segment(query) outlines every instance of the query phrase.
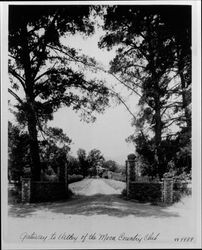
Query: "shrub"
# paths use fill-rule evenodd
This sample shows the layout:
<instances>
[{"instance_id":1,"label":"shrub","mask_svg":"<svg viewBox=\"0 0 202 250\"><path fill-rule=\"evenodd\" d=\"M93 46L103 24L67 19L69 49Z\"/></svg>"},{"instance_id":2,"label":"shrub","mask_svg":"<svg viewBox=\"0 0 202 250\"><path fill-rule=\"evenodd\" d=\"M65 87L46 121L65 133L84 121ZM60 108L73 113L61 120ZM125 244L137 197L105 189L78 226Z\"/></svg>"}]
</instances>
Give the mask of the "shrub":
<instances>
[{"instance_id":1,"label":"shrub","mask_svg":"<svg viewBox=\"0 0 202 250\"><path fill-rule=\"evenodd\" d=\"M137 200L141 202L157 202L161 200L162 192L161 187L161 183L140 183L134 182L130 184L130 198L136 199Z\"/></svg>"},{"instance_id":2,"label":"shrub","mask_svg":"<svg viewBox=\"0 0 202 250\"><path fill-rule=\"evenodd\" d=\"M8 203L10 204L17 203L21 202L21 183L18 183L14 185L9 185L8 192Z\"/></svg>"},{"instance_id":3,"label":"shrub","mask_svg":"<svg viewBox=\"0 0 202 250\"><path fill-rule=\"evenodd\" d=\"M191 193L191 189L189 188L189 184L191 180L191 174L183 173L182 174L174 177L174 183L173 187L174 191L178 191L183 195L190 195Z\"/></svg>"},{"instance_id":4,"label":"shrub","mask_svg":"<svg viewBox=\"0 0 202 250\"><path fill-rule=\"evenodd\" d=\"M75 182L80 181L84 178L83 177L82 175L78 175L72 174L74 175L68 175L68 183L70 184Z\"/></svg>"},{"instance_id":5,"label":"shrub","mask_svg":"<svg viewBox=\"0 0 202 250\"><path fill-rule=\"evenodd\" d=\"M121 193L122 196L125 197L127 196L127 190L125 189L123 189Z\"/></svg>"},{"instance_id":6,"label":"shrub","mask_svg":"<svg viewBox=\"0 0 202 250\"><path fill-rule=\"evenodd\" d=\"M183 195L182 194L179 190L177 191L173 191L173 200L174 204L175 202L179 202L181 199Z\"/></svg>"},{"instance_id":7,"label":"shrub","mask_svg":"<svg viewBox=\"0 0 202 250\"><path fill-rule=\"evenodd\" d=\"M190 173L188 174L183 172L183 173L179 175L174 177L175 180L178 181L186 181L186 182L191 180L191 174Z\"/></svg>"},{"instance_id":8,"label":"shrub","mask_svg":"<svg viewBox=\"0 0 202 250\"><path fill-rule=\"evenodd\" d=\"M69 198L73 196L73 193L71 189L68 189L67 196Z\"/></svg>"},{"instance_id":9,"label":"shrub","mask_svg":"<svg viewBox=\"0 0 202 250\"><path fill-rule=\"evenodd\" d=\"M163 177L166 178L173 178L173 176L174 176L172 172L167 172L163 174Z\"/></svg>"},{"instance_id":10,"label":"shrub","mask_svg":"<svg viewBox=\"0 0 202 250\"><path fill-rule=\"evenodd\" d=\"M173 185L173 190L176 191L180 192L182 195L191 195L191 190L192 189L188 188L188 182L182 181L175 181Z\"/></svg>"},{"instance_id":11,"label":"shrub","mask_svg":"<svg viewBox=\"0 0 202 250\"><path fill-rule=\"evenodd\" d=\"M173 190L173 202L179 202L183 196L190 195L191 195L191 190L188 185L191 179L191 175L186 173L182 173L181 175L177 176L174 177Z\"/></svg>"}]
</instances>

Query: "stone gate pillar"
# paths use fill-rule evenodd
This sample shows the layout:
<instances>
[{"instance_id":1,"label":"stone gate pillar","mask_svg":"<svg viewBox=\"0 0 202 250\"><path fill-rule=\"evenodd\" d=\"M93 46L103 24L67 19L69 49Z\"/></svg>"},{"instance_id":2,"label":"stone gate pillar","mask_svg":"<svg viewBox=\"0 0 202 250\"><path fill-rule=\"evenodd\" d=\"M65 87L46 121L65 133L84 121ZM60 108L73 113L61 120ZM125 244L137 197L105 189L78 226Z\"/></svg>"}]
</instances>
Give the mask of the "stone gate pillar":
<instances>
[{"instance_id":1,"label":"stone gate pillar","mask_svg":"<svg viewBox=\"0 0 202 250\"><path fill-rule=\"evenodd\" d=\"M164 203L168 204L172 204L173 202L173 178L169 177L170 178L166 177L163 180L163 195L164 193L163 197L164 195L163 199Z\"/></svg>"},{"instance_id":2,"label":"stone gate pillar","mask_svg":"<svg viewBox=\"0 0 202 250\"><path fill-rule=\"evenodd\" d=\"M65 172L64 170L65 177L65 181L64 179L65 183L65 192L68 193L68 165L69 164L65 163Z\"/></svg>"},{"instance_id":3,"label":"stone gate pillar","mask_svg":"<svg viewBox=\"0 0 202 250\"><path fill-rule=\"evenodd\" d=\"M130 182L135 181L136 177L135 165L135 161L136 157L135 154L131 154L127 156L129 157L128 158L126 162L126 186L127 196L129 196L130 192Z\"/></svg>"},{"instance_id":4,"label":"stone gate pillar","mask_svg":"<svg viewBox=\"0 0 202 250\"><path fill-rule=\"evenodd\" d=\"M60 168L59 172L58 170L59 176L59 182L60 182L64 183L65 181L65 166L63 165L61 165Z\"/></svg>"},{"instance_id":5,"label":"stone gate pillar","mask_svg":"<svg viewBox=\"0 0 202 250\"><path fill-rule=\"evenodd\" d=\"M22 190L21 197L22 203L30 203L31 197L31 178L22 178Z\"/></svg>"},{"instance_id":6,"label":"stone gate pillar","mask_svg":"<svg viewBox=\"0 0 202 250\"><path fill-rule=\"evenodd\" d=\"M60 167L59 176L59 182L63 183L64 184L65 192L66 194L68 191L68 165L66 162L64 165Z\"/></svg>"}]
</instances>

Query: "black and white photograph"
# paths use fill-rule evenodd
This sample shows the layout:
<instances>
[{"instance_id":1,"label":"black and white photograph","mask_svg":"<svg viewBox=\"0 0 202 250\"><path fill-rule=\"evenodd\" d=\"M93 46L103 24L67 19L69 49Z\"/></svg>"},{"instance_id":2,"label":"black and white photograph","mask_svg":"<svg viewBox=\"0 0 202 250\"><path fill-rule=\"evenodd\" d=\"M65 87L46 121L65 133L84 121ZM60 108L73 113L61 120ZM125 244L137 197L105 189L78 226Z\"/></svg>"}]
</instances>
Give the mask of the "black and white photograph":
<instances>
[{"instance_id":1,"label":"black and white photograph","mask_svg":"<svg viewBox=\"0 0 202 250\"><path fill-rule=\"evenodd\" d=\"M1 151L2 237L3 249L139 249L168 248L172 249L201 248L201 77L201 32L200 28L201 10L201 1L103 1L42 2L38 1L10 2L1 3L1 83L1 98L2 102L1 123Z\"/></svg>"}]
</instances>

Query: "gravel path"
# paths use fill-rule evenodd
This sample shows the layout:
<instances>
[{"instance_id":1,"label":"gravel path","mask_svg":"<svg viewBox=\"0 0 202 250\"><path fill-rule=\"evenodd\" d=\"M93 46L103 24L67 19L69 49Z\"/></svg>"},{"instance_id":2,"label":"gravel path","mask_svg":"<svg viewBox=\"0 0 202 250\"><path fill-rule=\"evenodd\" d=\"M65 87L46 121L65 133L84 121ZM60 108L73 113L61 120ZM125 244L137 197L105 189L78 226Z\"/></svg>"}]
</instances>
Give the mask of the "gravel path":
<instances>
[{"instance_id":1,"label":"gravel path","mask_svg":"<svg viewBox=\"0 0 202 250\"><path fill-rule=\"evenodd\" d=\"M84 183L77 183L73 185L70 184L69 188L76 194L79 195L89 196L97 194L109 195L112 194L120 194L121 192L121 190L117 190L115 189L111 186L106 183L101 179L92 179L87 181L89 181L90 182L86 182L85 185L83 185L82 189L79 189L79 185L80 186Z\"/></svg>"}]
</instances>

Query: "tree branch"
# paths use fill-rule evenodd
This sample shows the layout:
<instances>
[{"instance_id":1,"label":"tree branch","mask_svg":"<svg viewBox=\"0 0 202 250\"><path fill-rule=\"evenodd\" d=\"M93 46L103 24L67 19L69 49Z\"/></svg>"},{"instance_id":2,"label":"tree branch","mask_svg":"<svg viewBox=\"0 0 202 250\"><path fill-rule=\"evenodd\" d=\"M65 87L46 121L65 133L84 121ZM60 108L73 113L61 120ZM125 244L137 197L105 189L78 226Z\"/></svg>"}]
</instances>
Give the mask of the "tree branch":
<instances>
[{"instance_id":1,"label":"tree branch","mask_svg":"<svg viewBox=\"0 0 202 250\"><path fill-rule=\"evenodd\" d=\"M134 46L134 49L139 50L143 56L144 56L147 61L148 59L148 57L146 53L139 47L134 43L131 44Z\"/></svg>"},{"instance_id":2,"label":"tree branch","mask_svg":"<svg viewBox=\"0 0 202 250\"><path fill-rule=\"evenodd\" d=\"M168 123L167 122L171 121L175 121L182 117L183 116L180 116L176 117L170 118L162 122Z\"/></svg>"},{"instance_id":3,"label":"tree branch","mask_svg":"<svg viewBox=\"0 0 202 250\"><path fill-rule=\"evenodd\" d=\"M163 127L163 129L165 129L172 125L175 121L176 122L177 119L173 119L172 121Z\"/></svg>"},{"instance_id":4,"label":"tree branch","mask_svg":"<svg viewBox=\"0 0 202 250\"><path fill-rule=\"evenodd\" d=\"M24 89L25 90L26 90L25 83L25 79L18 74L15 70L10 67L9 68L9 73L13 75L16 79L18 79Z\"/></svg>"},{"instance_id":5,"label":"tree branch","mask_svg":"<svg viewBox=\"0 0 202 250\"><path fill-rule=\"evenodd\" d=\"M125 66L120 67L125 69L133 67L137 67L141 68L146 69L146 67L138 64L134 64L132 63Z\"/></svg>"},{"instance_id":6,"label":"tree branch","mask_svg":"<svg viewBox=\"0 0 202 250\"><path fill-rule=\"evenodd\" d=\"M109 73L111 75L118 81L126 87L133 91L134 92L140 97L142 97L135 89L129 86L122 81L114 74L110 72L106 72Z\"/></svg>"},{"instance_id":7,"label":"tree branch","mask_svg":"<svg viewBox=\"0 0 202 250\"><path fill-rule=\"evenodd\" d=\"M127 105L118 94L119 93L117 93L113 90L109 88L108 89L120 100L118 101L122 101L121 102L132 116L132 117L136 119L135 115L134 115Z\"/></svg>"},{"instance_id":8,"label":"tree branch","mask_svg":"<svg viewBox=\"0 0 202 250\"><path fill-rule=\"evenodd\" d=\"M34 82L38 81L40 78L46 75L51 72L54 67L55 67L56 63L52 66L52 68L46 71L40 75L36 78L35 77Z\"/></svg>"},{"instance_id":9,"label":"tree branch","mask_svg":"<svg viewBox=\"0 0 202 250\"><path fill-rule=\"evenodd\" d=\"M178 106L174 104L176 104L181 105L182 103L183 102L176 101L175 102L168 104L170 105L164 106L164 108L168 108Z\"/></svg>"},{"instance_id":10,"label":"tree branch","mask_svg":"<svg viewBox=\"0 0 202 250\"><path fill-rule=\"evenodd\" d=\"M98 67L93 64L88 63L84 62L83 61L73 57L68 53L58 48L54 47L50 45L47 46L50 47L50 48L58 50L58 51L67 55L75 61L76 61L85 65L88 66L92 67L105 73L107 73L111 75L117 80L121 83L126 87L130 89L134 92L139 96L141 97L141 95L131 87L129 86L119 79L119 78L109 71L105 70L100 67Z\"/></svg>"},{"instance_id":11,"label":"tree branch","mask_svg":"<svg viewBox=\"0 0 202 250\"><path fill-rule=\"evenodd\" d=\"M22 104L23 104L23 102L19 96L14 92L10 89L8 87L8 92L19 102Z\"/></svg>"},{"instance_id":12,"label":"tree branch","mask_svg":"<svg viewBox=\"0 0 202 250\"><path fill-rule=\"evenodd\" d=\"M46 46L52 49L60 52L68 56L72 59L74 59L72 60L83 64L88 66L95 67L95 65L83 62L83 61L76 58L72 56L68 53L62 49L55 47L52 45L48 45Z\"/></svg>"},{"instance_id":13,"label":"tree branch","mask_svg":"<svg viewBox=\"0 0 202 250\"><path fill-rule=\"evenodd\" d=\"M67 55L75 61L76 61L85 65L88 66L92 67L105 73L107 73L111 75L118 81L126 87L133 91L135 93L140 97L142 97L135 89L129 86L122 81L115 75L109 71L106 70L101 68L102 67L98 67L93 64L88 63L84 62L83 61L76 58L75 58L68 53L64 51L61 49L55 47L51 45L49 45L47 46L53 49L58 50L60 52L65 54L66 55ZM120 101L122 102L121 99ZM131 111L130 112L131 114Z\"/></svg>"},{"instance_id":14,"label":"tree branch","mask_svg":"<svg viewBox=\"0 0 202 250\"><path fill-rule=\"evenodd\" d=\"M48 44L47 37L47 33L51 27L54 23L57 17L58 13L58 10L55 14L55 17L54 15L53 19L48 27L45 32L44 36L40 38L44 39L44 44L42 44L42 50L41 55L43 55L45 52L46 48ZM41 56L38 61L38 63L36 67L35 71L33 75L33 79L35 78L41 66L43 60L43 56L42 56Z\"/></svg>"}]
</instances>

